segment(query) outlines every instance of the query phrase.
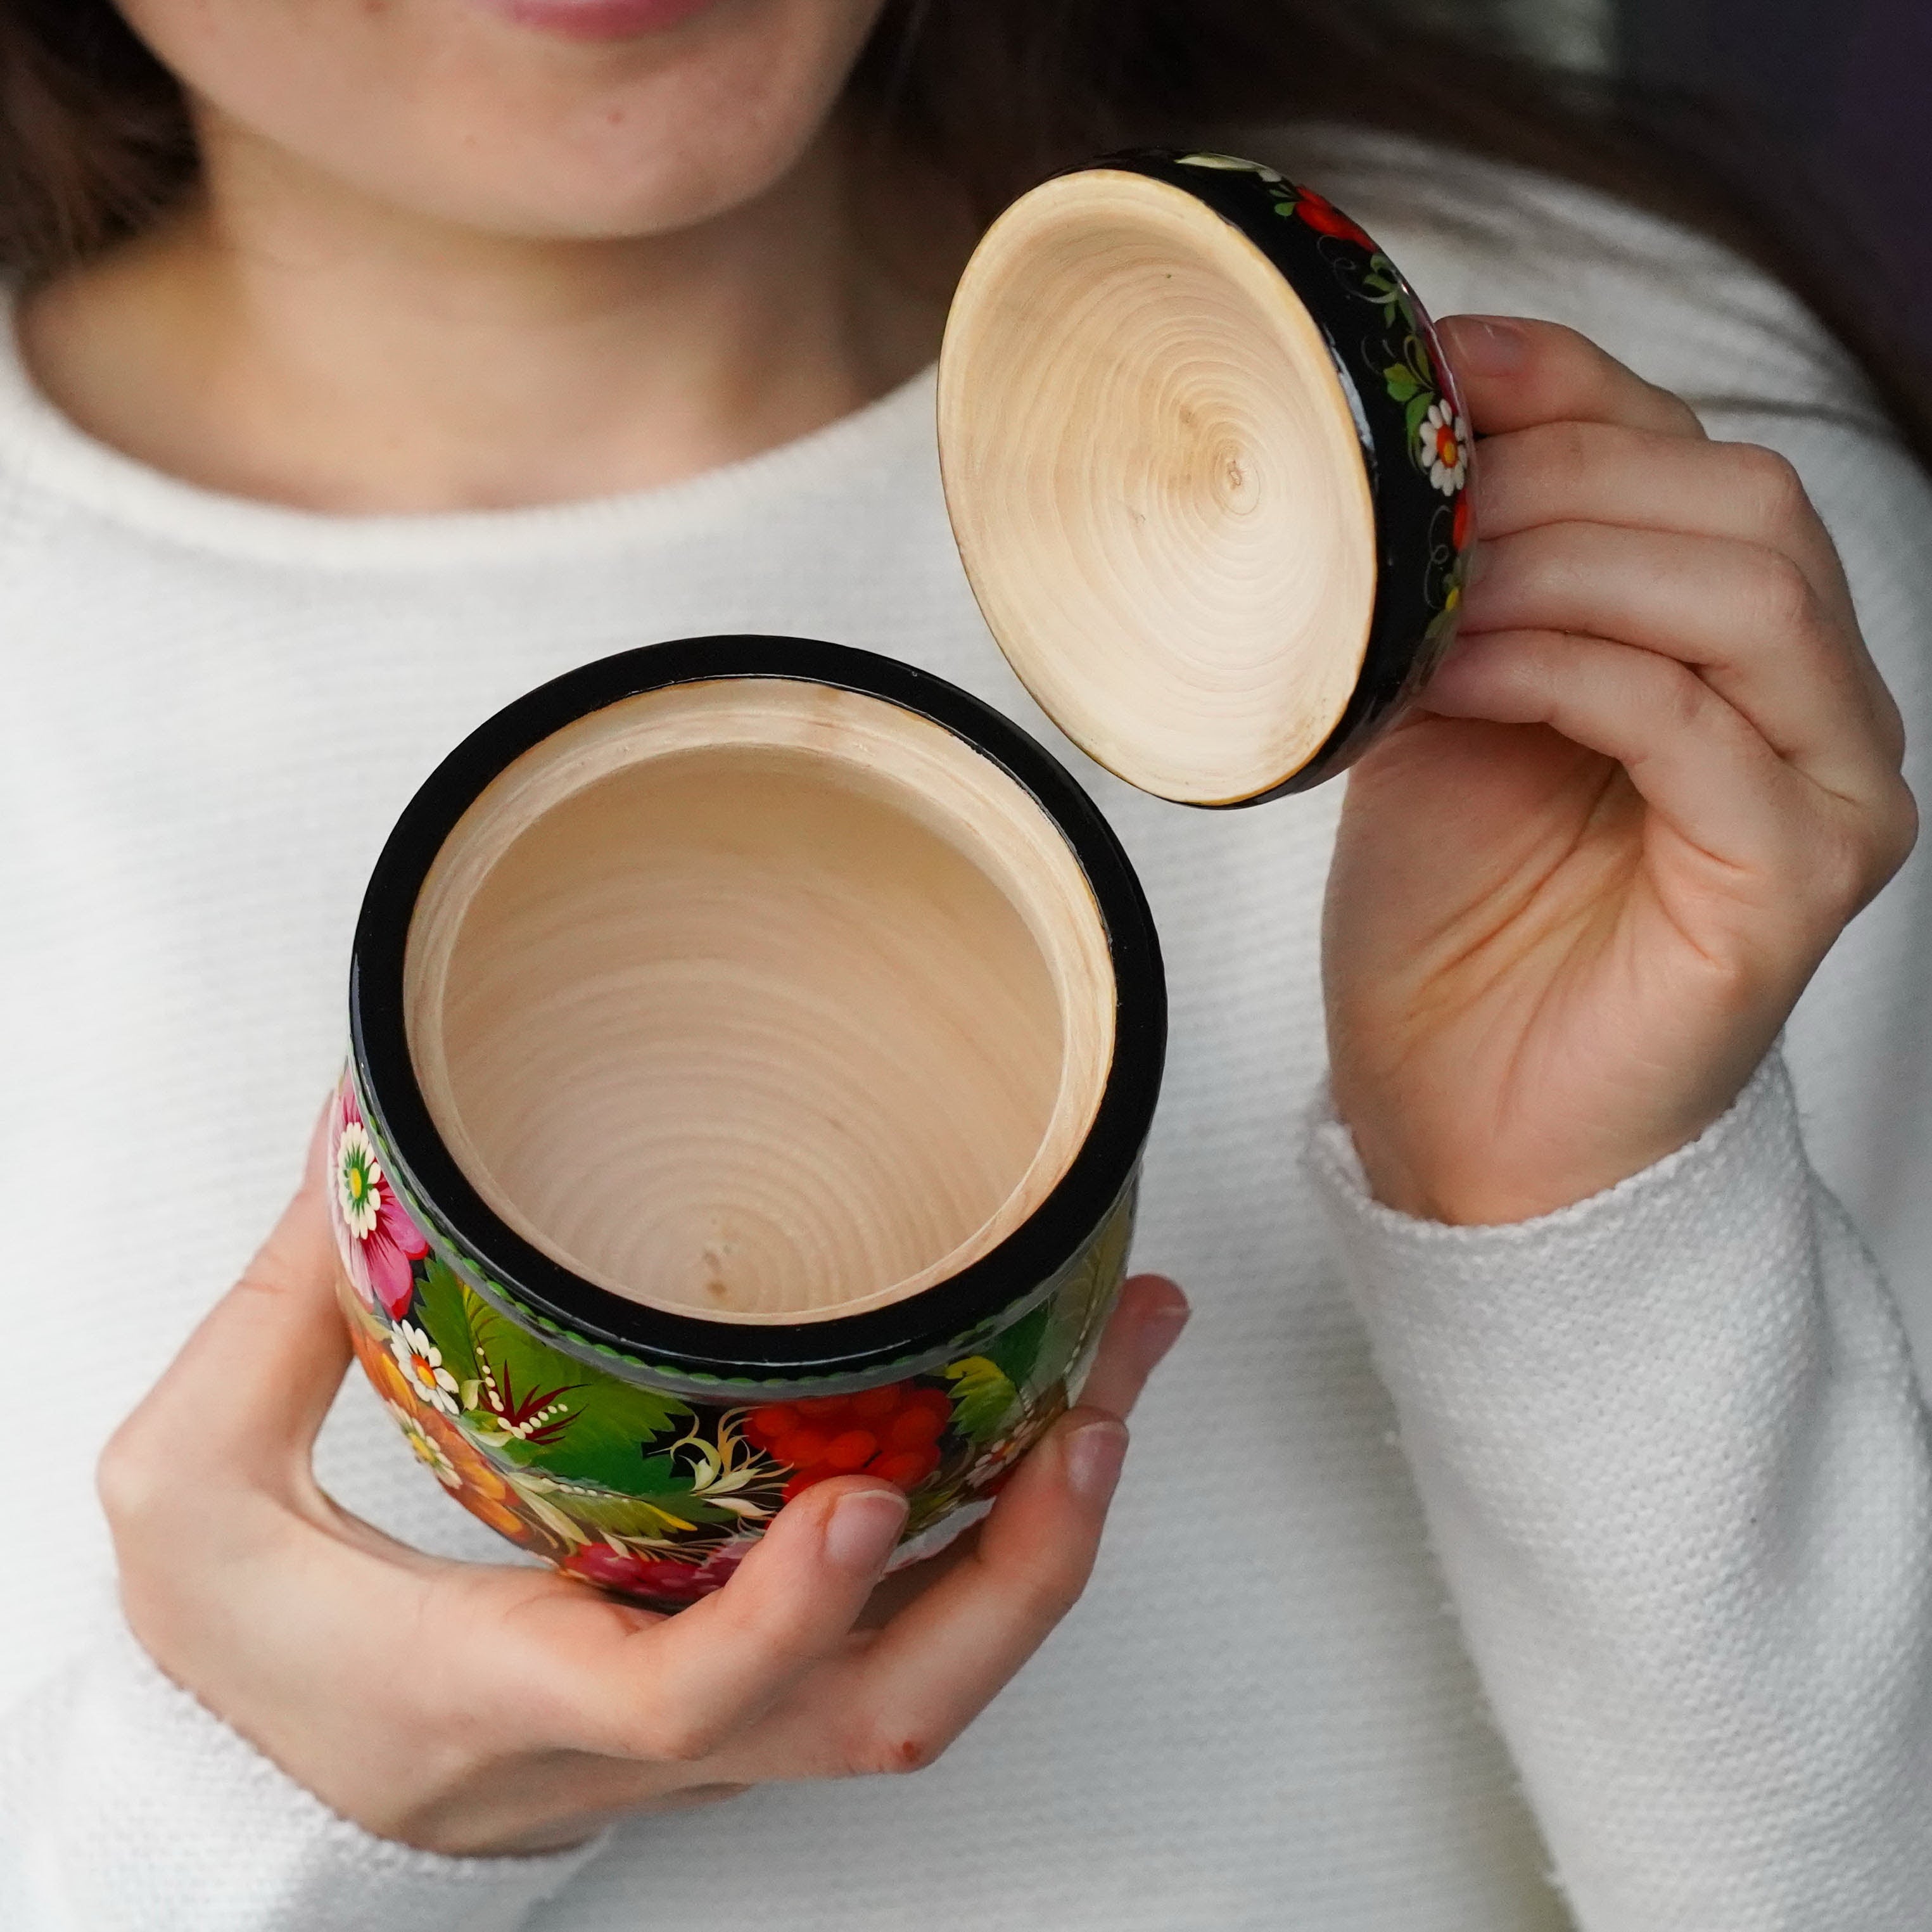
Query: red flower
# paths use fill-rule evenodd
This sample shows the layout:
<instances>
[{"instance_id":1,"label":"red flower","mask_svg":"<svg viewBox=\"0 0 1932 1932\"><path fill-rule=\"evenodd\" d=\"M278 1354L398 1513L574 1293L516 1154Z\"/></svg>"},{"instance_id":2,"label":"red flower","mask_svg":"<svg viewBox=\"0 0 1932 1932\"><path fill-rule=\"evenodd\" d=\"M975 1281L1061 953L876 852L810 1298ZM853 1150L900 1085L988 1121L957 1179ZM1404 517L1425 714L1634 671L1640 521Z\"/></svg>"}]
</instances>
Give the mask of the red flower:
<instances>
[{"instance_id":1,"label":"red flower","mask_svg":"<svg viewBox=\"0 0 1932 1932\"><path fill-rule=\"evenodd\" d=\"M1296 212L1306 223L1321 233L1352 242L1372 254L1378 252L1378 245L1366 232L1324 196L1306 189L1297 189Z\"/></svg>"},{"instance_id":2,"label":"red flower","mask_svg":"<svg viewBox=\"0 0 1932 1932\"><path fill-rule=\"evenodd\" d=\"M1466 488L1457 495L1454 515L1452 542L1459 554L1466 548L1469 540L1472 518L1471 494Z\"/></svg>"},{"instance_id":3,"label":"red flower","mask_svg":"<svg viewBox=\"0 0 1932 1932\"><path fill-rule=\"evenodd\" d=\"M340 1090L332 1134L329 1195L331 1216L345 1271L365 1305L378 1300L392 1319L399 1319L410 1310L414 1291L411 1262L427 1255L429 1245L398 1198L380 1162L350 1083L345 1080Z\"/></svg>"},{"instance_id":4,"label":"red flower","mask_svg":"<svg viewBox=\"0 0 1932 1932\"><path fill-rule=\"evenodd\" d=\"M868 1390L849 1396L813 1397L754 1410L745 1426L747 1439L797 1471L783 1492L786 1501L819 1483L848 1472L871 1474L909 1492L935 1472L941 1459L938 1442L952 1420L951 1403L944 1392L908 1382Z\"/></svg>"}]
</instances>

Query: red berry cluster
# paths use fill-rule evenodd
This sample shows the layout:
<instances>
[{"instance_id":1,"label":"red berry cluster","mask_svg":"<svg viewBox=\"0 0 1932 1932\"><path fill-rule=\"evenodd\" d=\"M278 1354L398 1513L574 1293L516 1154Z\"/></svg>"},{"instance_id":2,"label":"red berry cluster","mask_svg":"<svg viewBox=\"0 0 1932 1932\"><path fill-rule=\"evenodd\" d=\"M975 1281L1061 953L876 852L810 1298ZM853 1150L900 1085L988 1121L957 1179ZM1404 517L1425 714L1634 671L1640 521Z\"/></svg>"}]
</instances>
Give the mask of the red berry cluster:
<instances>
[{"instance_id":1,"label":"red berry cluster","mask_svg":"<svg viewBox=\"0 0 1932 1932\"><path fill-rule=\"evenodd\" d=\"M685 1560L647 1557L596 1542L573 1551L558 1565L565 1574L631 1596L682 1605L695 1601L724 1586L748 1552L753 1539L739 1535L700 1557Z\"/></svg>"},{"instance_id":2,"label":"red berry cluster","mask_svg":"<svg viewBox=\"0 0 1932 1932\"><path fill-rule=\"evenodd\" d=\"M941 1458L938 1442L951 1420L951 1404L944 1391L908 1382L861 1391L851 1396L815 1397L760 1408L752 1413L744 1429L748 1440L797 1470L782 1492L786 1501L818 1483L849 1472L874 1474L908 1492L935 1472Z\"/></svg>"}]
</instances>

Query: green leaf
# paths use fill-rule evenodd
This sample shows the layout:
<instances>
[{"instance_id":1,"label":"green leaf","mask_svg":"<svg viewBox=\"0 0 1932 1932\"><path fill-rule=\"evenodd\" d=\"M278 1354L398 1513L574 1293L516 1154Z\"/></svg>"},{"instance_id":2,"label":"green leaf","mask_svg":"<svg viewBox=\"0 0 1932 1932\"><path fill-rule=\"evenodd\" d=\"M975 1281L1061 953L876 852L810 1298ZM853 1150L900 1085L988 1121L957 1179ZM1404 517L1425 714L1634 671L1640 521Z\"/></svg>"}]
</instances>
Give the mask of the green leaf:
<instances>
[{"instance_id":1,"label":"green leaf","mask_svg":"<svg viewBox=\"0 0 1932 1932\"><path fill-rule=\"evenodd\" d=\"M476 1378L479 1372L474 1349L468 1303L472 1298L468 1288L441 1260L433 1256L418 1267L414 1318L442 1352L444 1366L463 1384Z\"/></svg>"},{"instance_id":2,"label":"green leaf","mask_svg":"<svg viewBox=\"0 0 1932 1932\"><path fill-rule=\"evenodd\" d=\"M941 1372L952 1382L953 1425L975 1444L985 1444L998 1440L1004 1424L1018 1400L1018 1393L1012 1382L995 1362L984 1356L977 1356L947 1366Z\"/></svg>"},{"instance_id":3,"label":"green leaf","mask_svg":"<svg viewBox=\"0 0 1932 1932\"><path fill-rule=\"evenodd\" d=\"M1388 392L1392 399L1398 402L1406 402L1416 394L1420 387L1413 372L1404 365L1391 365L1383 370Z\"/></svg>"},{"instance_id":4,"label":"green leaf","mask_svg":"<svg viewBox=\"0 0 1932 1932\"><path fill-rule=\"evenodd\" d=\"M539 1393L559 1388L555 1400L562 1410L542 1431L523 1440L507 1432L494 1442L500 1453L516 1463L572 1481L591 1483L628 1495L656 1492L654 1484L669 1490L672 1479L646 1474L653 1463L668 1463L665 1457L646 1458L646 1446L690 1418L685 1406L651 1392L597 1376L596 1372L560 1357L583 1379L568 1386L545 1380ZM531 1361L526 1356L518 1362L496 1364L500 1378L508 1367L518 1396L536 1385L527 1381Z\"/></svg>"},{"instance_id":5,"label":"green leaf","mask_svg":"<svg viewBox=\"0 0 1932 1932\"><path fill-rule=\"evenodd\" d=\"M686 1497L634 1498L609 1493L571 1490L550 1492L546 1499L595 1538L614 1534L644 1538L666 1537L682 1528L706 1527L736 1521L732 1515Z\"/></svg>"},{"instance_id":6,"label":"green leaf","mask_svg":"<svg viewBox=\"0 0 1932 1932\"><path fill-rule=\"evenodd\" d=\"M665 1435L682 1432L692 1416L687 1405L579 1361L511 1322L439 1262L422 1288L418 1307L467 1399L476 1385L466 1418L496 1451L516 1466L544 1471L565 1480L597 1484L626 1494L637 1494L645 1445Z\"/></svg>"},{"instance_id":7,"label":"green leaf","mask_svg":"<svg viewBox=\"0 0 1932 1932\"><path fill-rule=\"evenodd\" d=\"M1369 271L1364 277L1363 286L1366 298L1382 310L1385 324L1392 326L1399 310L1406 308L1402 290L1394 276L1386 258L1378 255L1372 258Z\"/></svg>"},{"instance_id":8,"label":"green leaf","mask_svg":"<svg viewBox=\"0 0 1932 1932\"><path fill-rule=\"evenodd\" d=\"M737 1526L744 1520L741 1511L714 1503L692 1492L691 1473L669 1454L637 1458L621 1490L566 1483L547 1470L530 1466L517 1480L521 1488L569 1520L580 1531L593 1538L608 1534L655 1538L694 1528Z\"/></svg>"},{"instance_id":9,"label":"green leaf","mask_svg":"<svg viewBox=\"0 0 1932 1932\"><path fill-rule=\"evenodd\" d=\"M1406 413L1408 443L1412 457L1420 464L1420 437L1421 430L1430 410L1436 400L1432 393L1425 392L1409 400Z\"/></svg>"},{"instance_id":10,"label":"green leaf","mask_svg":"<svg viewBox=\"0 0 1932 1932\"><path fill-rule=\"evenodd\" d=\"M995 1338L986 1349L986 1357L1002 1372L1016 1389L1024 1388L1037 1363L1052 1316L1051 1298Z\"/></svg>"}]
</instances>

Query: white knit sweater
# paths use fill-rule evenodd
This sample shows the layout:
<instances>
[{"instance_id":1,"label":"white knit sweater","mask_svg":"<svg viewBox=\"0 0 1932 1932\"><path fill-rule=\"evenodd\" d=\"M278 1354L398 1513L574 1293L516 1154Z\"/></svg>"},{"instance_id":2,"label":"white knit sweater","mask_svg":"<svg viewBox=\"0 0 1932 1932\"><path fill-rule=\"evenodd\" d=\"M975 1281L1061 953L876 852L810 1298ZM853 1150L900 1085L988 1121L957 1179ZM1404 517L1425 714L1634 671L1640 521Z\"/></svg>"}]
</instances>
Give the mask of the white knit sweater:
<instances>
[{"instance_id":1,"label":"white knit sweater","mask_svg":"<svg viewBox=\"0 0 1932 1932\"><path fill-rule=\"evenodd\" d=\"M1604 1196L1522 1227L1470 1232L1405 1221L1366 1199L1341 1130L1301 1124L1323 1076L1317 916L1340 788L1235 814L1192 813L1132 793L1082 759L1030 705L979 621L949 541L935 475L929 378L802 442L671 489L569 508L412 519L333 519L214 497L142 469L80 436L0 365L0 1284L8 1550L0 1590L0 1923L19 1932L1529 1932L1574 1921L1592 1932L1879 1932L1932 1924L1932 1460L1903 1334L1874 1250L1932 1362L1932 1042L1922 986L1932 950L1932 866L1919 860L1844 939L1808 995L1776 1061L1702 1141ZM1106 1549L1087 1598L1032 1664L940 1766L912 1779L768 1789L710 1811L644 1820L559 1859L454 1862L380 1842L336 1817L156 1672L120 1629L90 1467L100 1445L272 1222L344 1044L345 950L365 875L397 812L440 754L492 710L570 664L649 639L734 628L824 636L903 657L986 697L1048 742L1104 804L1147 884L1172 972L1172 1071L1148 1155L1139 1258L1189 1286L1198 1318L1145 1402ZM1702 243L1578 192L1383 140L1310 140L1302 169L1378 231L1436 310L1508 310L1568 320L1700 406L1716 433L1774 443L1795 458L1845 552L1868 635L1912 726L1921 792L1932 734L1932 494L1880 428L1841 359L1786 297ZM324 1478L346 1504L430 1548L498 1561L508 1552L428 1481L358 1378L325 1434Z\"/></svg>"}]
</instances>

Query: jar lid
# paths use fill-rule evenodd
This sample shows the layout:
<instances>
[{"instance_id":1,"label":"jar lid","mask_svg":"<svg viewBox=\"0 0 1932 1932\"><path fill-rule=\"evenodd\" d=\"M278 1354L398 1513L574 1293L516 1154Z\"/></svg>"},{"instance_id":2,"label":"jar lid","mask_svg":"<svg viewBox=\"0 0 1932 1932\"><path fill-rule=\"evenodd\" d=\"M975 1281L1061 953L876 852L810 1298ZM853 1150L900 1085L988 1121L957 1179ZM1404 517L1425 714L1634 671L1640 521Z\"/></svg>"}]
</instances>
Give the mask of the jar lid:
<instances>
[{"instance_id":1,"label":"jar lid","mask_svg":"<svg viewBox=\"0 0 1932 1932\"><path fill-rule=\"evenodd\" d=\"M1018 200L994 224L970 260L952 304L940 364L938 424L946 502L968 575L994 638L1044 711L1095 760L1145 791L1198 806L1240 806L1315 784L1348 765L1420 686L1450 640L1466 550L1468 429L1460 395L1421 304L1379 245L1329 202L1260 164L1222 155L1143 149L1057 176Z\"/></svg>"}]
</instances>

